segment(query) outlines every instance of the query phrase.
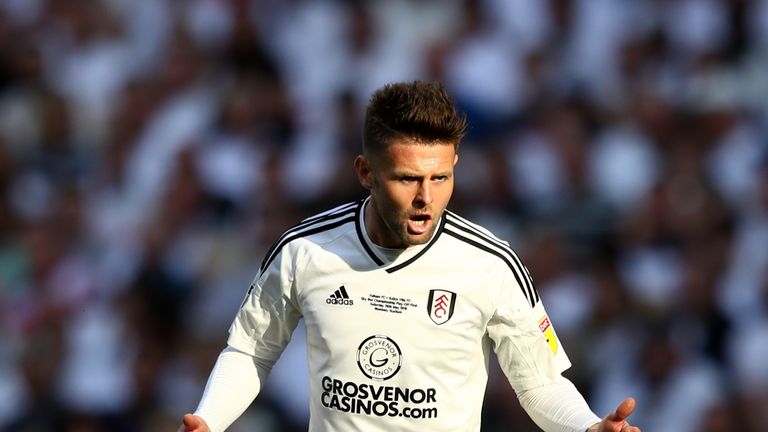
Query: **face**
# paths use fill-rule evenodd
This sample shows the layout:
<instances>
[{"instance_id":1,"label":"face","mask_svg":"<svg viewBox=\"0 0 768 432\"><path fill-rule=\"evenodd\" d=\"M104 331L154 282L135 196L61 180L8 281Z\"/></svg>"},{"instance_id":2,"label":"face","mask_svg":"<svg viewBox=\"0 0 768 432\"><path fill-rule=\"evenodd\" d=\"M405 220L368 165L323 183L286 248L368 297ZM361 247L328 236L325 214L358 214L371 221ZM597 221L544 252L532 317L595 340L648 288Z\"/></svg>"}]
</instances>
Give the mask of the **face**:
<instances>
[{"instance_id":1,"label":"face","mask_svg":"<svg viewBox=\"0 0 768 432\"><path fill-rule=\"evenodd\" d=\"M365 214L367 232L372 241L382 247L402 249L413 245L424 244L431 238L437 226L437 222L449 202L454 186L454 167L459 158L452 143L423 145L408 139L395 141L379 154L370 157L358 156L354 163L361 184L371 191L371 200Z\"/></svg>"}]
</instances>

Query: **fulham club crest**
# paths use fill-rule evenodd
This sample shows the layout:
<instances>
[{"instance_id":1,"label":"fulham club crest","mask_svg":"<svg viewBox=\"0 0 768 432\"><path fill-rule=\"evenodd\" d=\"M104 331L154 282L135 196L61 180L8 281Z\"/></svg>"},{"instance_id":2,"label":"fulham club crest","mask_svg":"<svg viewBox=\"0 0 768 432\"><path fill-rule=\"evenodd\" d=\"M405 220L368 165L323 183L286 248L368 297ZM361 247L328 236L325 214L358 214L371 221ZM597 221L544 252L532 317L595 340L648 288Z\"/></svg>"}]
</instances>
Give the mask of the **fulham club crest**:
<instances>
[{"instance_id":1,"label":"fulham club crest","mask_svg":"<svg viewBox=\"0 0 768 432\"><path fill-rule=\"evenodd\" d=\"M453 316L456 299L456 294L450 291L433 289L429 293L429 297L427 305L427 310L430 318L435 324L440 325L445 323Z\"/></svg>"}]
</instances>

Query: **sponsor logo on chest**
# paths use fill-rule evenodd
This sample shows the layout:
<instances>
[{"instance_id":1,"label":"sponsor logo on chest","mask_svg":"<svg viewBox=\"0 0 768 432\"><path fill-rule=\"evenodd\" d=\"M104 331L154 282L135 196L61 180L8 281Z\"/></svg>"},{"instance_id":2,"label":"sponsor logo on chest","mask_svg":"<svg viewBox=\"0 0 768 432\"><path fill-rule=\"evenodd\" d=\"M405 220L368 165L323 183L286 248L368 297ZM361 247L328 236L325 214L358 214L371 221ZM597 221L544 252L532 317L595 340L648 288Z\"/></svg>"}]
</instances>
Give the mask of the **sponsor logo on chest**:
<instances>
[{"instance_id":1,"label":"sponsor logo on chest","mask_svg":"<svg viewBox=\"0 0 768 432\"><path fill-rule=\"evenodd\" d=\"M402 353L397 343L392 339L386 336L380 335L374 335L367 338L359 345L356 358L359 368L366 377L376 380L386 380L392 377L398 373L402 364Z\"/></svg>"}]
</instances>

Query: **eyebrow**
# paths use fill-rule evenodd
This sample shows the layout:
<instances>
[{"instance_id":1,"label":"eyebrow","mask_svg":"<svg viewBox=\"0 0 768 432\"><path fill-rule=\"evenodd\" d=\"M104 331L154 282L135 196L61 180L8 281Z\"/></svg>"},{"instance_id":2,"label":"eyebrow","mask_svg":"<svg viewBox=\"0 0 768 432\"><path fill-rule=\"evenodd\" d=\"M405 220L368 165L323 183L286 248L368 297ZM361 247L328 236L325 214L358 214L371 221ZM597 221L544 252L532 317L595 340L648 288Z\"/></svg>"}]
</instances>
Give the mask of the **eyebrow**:
<instances>
[{"instance_id":1,"label":"eyebrow","mask_svg":"<svg viewBox=\"0 0 768 432\"><path fill-rule=\"evenodd\" d=\"M415 177L419 178L424 177L444 177L442 176L448 177L452 175L452 171L444 171L433 173L428 176L411 172L405 171L396 171L392 173L396 177Z\"/></svg>"}]
</instances>

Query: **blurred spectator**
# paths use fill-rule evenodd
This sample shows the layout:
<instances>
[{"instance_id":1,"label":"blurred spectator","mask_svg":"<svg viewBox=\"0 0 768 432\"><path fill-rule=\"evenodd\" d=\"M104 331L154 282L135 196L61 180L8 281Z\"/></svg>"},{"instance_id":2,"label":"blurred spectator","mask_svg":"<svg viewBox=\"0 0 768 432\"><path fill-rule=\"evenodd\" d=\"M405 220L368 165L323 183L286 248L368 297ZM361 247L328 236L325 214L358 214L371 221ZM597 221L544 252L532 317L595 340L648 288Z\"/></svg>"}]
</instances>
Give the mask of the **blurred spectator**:
<instances>
[{"instance_id":1,"label":"blurred spectator","mask_svg":"<svg viewBox=\"0 0 768 432\"><path fill-rule=\"evenodd\" d=\"M768 346L768 84L768 1L662 0L647 1L567 0L402 0L379 2L352 0L98 0L6 0L0 6L0 284L0 431L174 430L180 414L194 407L233 315L266 250L288 226L324 207L363 197L364 190L353 187L351 163L359 148L362 109L371 90L388 81L439 79L445 83L469 117L471 130L460 151L454 209L494 228L523 256L577 367L568 373L602 417L610 402L633 393L639 404L634 422L646 430L760 431L768 401L768 376L762 362ZM293 364L304 355L302 331L298 331L265 390L232 429L284 432L306 430L306 382ZM493 363L483 419L484 430L534 430Z\"/></svg>"}]
</instances>

